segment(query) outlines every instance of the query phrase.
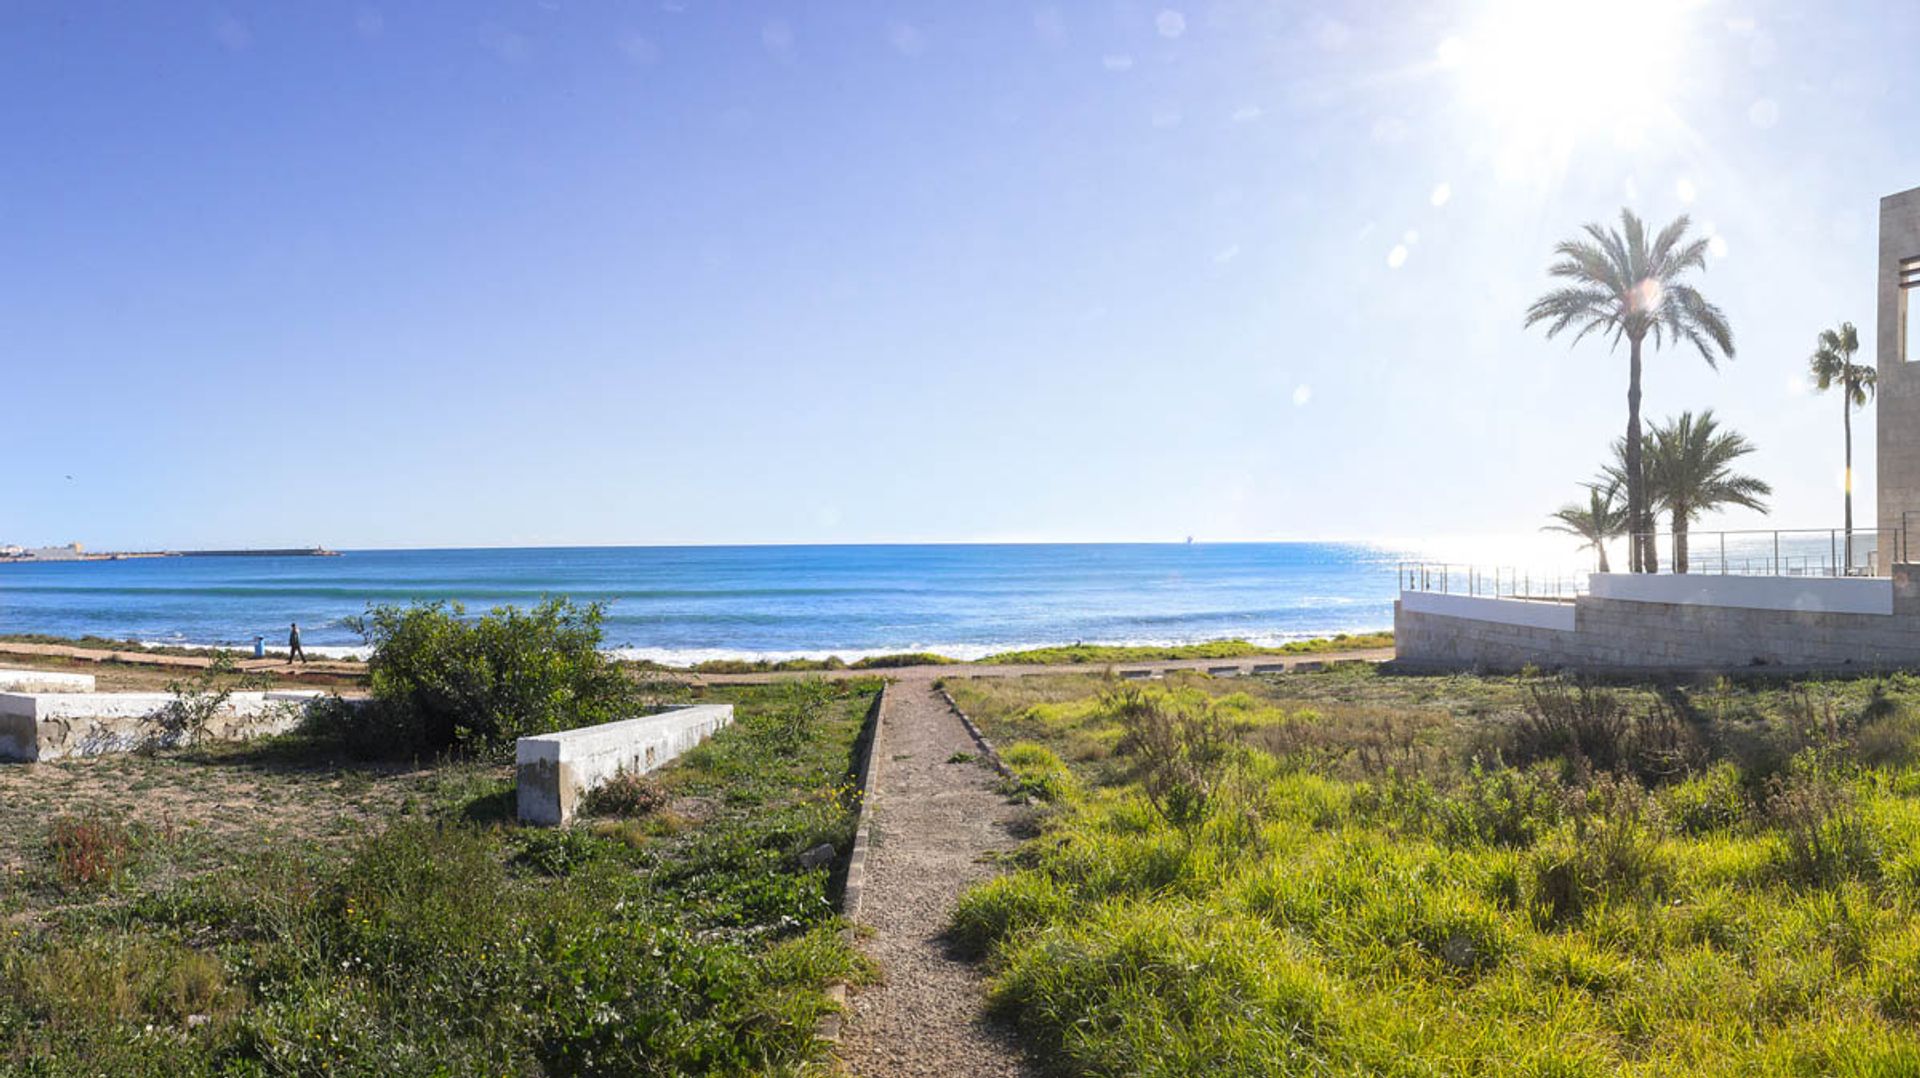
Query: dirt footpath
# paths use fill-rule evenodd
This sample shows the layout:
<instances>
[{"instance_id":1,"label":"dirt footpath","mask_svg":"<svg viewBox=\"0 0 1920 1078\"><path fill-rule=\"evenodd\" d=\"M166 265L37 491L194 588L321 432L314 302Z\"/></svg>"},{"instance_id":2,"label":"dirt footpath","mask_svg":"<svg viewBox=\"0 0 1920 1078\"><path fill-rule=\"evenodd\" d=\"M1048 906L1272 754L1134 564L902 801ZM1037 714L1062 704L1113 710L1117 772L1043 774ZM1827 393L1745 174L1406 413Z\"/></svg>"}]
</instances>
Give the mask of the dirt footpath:
<instances>
[{"instance_id":1,"label":"dirt footpath","mask_svg":"<svg viewBox=\"0 0 1920 1078\"><path fill-rule=\"evenodd\" d=\"M1011 1076L1032 1074L1019 1049L1001 1029L984 1021L981 967L952 956L941 936L960 893L999 870L989 859L1019 843L1013 832L1025 811L997 792L997 775L982 762L947 763L957 753L979 753L956 713L936 693L929 679L899 681L888 691L878 751L879 773L861 921L873 931L864 948L880 965L882 980L852 997L840 1056L849 1074L879 1076Z\"/></svg>"}]
</instances>

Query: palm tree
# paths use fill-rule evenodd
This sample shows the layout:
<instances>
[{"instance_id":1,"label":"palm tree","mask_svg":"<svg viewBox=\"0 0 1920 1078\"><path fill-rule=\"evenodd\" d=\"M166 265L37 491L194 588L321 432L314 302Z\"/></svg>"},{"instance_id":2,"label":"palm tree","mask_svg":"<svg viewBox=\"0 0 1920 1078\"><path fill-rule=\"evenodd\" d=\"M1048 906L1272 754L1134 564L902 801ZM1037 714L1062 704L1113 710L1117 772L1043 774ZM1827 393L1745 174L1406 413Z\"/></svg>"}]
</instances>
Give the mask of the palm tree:
<instances>
[{"instance_id":1,"label":"palm tree","mask_svg":"<svg viewBox=\"0 0 1920 1078\"><path fill-rule=\"evenodd\" d=\"M1710 408L1697 416L1687 411L1650 431L1643 446L1649 502L1670 515L1674 546L1674 573L1687 573L1689 568L1688 532L1690 524L1701 515L1729 504L1766 512L1764 498L1771 495L1770 485L1756 478L1732 471L1733 461L1754 451L1754 446L1740 433L1719 428Z\"/></svg>"},{"instance_id":2,"label":"palm tree","mask_svg":"<svg viewBox=\"0 0 1920 1078\"><path fill-rule=\"evenodd\" d=\"M1609 230L1596 223L1584 226L1585 238L1563 241L1554 248L1558 260L1549 267L1550 275L1570 282L1541 296L1527 309L1526 326L1546 322L1549 339L1577 325L1573 344L1593 332L1610 337L1615 348L1623 338L1629 345L1628 420L1626 429L1624 470L1632 571L1643 571L1655 560L1641 457L1642 439L1640 416L1643 344L1650 335L1656 348L1670 341L1691 343L1711 366L1734 355L1732 333L1723 313L1683 279L1690 269L1704 271L1708 238L1688 238L1689 218L1682 214L1649 242L1643 222L1629 209L1621 210L1621 230Z\"/></svg>"},{"instance_id":3,"label":"palm tree","mask_svg":"<svg viewBox=\"0 0 1920 1078\"><path fill-rule=\"evenodd\" d=\"M1615 500L1619 489L1618 482L1608 481L1586 484L1589 499L1587 504L1569 503L1551 514L1556 523L1544 526L1542 530L1554 531L1572 535L1583 539L1582 548L1592 548L1598 555L1598 572L1605 573L1611 572L1605 542L1626 532L1626 508Z\"/></svg>"},{"instance_id":4,"label":"palm tree","mask_svg":"<svg viewBox=\"0 0 1920 1078\"><path fill-rule=\"evenodd\" d=\"M1859 347L1857 330L1851 322L1843 322L1839 328L1822 331L1818 338L1817 347L1810 359L1810 373L1818 389L1825 391L1836 386L1841 389L1845 443L1844 501L1845 567L1850 573L1853 542L1853 527L1851 447L1851 410L1865 405L1876 389L1877 373L1873 366L1853 364L1852 359Z\"/></svg>"}]
</instances>

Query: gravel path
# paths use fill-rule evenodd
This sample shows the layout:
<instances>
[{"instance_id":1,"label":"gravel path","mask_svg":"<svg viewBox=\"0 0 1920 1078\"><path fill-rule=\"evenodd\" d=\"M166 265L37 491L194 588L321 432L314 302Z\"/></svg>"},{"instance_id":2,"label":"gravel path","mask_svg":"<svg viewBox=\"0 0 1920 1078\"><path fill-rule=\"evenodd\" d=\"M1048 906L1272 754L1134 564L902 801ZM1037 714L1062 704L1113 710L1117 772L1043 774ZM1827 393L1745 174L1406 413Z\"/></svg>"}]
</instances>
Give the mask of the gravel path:
<instances>
[{"instance_id":1,"label":"gravel path","mask_svg":"<svg viewBox=\"0 0 1920 1078\"><path fill-rule=\"evenodd\" d=\"M1032 1073L1020 1051L1002 1031L984 1020L979 967L951 956L940 935L962 890L998 870L982 858L1017 845L1011 831L1024 811L996 792L996 775L983 763L946 763L955 752L979 752L958 717L935 692L930 679L900 680L888 689L881 730L878 785L861 920L873 930L864 947L880 966L881 982L860 990L851 1000L841 1058L849 1074L883 1076L1024 1076Z\"/></svg>"}]
</instances>

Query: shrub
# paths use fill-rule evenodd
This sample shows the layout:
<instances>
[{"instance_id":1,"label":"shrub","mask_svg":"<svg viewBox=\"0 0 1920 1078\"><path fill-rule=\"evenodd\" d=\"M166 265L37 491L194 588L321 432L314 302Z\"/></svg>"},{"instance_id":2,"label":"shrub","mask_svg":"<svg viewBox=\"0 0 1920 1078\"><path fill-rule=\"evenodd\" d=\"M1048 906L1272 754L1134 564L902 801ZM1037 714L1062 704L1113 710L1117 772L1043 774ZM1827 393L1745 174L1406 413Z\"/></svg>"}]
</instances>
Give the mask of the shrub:
<instances>
[{"instance_id":1,"label":"shrub","mask_svg":"<svg viewBox=\"0 0 1920 1078\"><path fill-rule=\"evenodd\" d=\"M1571 923L1599 904L1611 902L1639 902L1658 897L1665 889L1667 869L1658 847L1661 825L1658 803L1633 779L1602 777L1581 796L1570 799L1568 824L1528 855L1528 896L1535 920L1546 925Z\"/></svg>"},{"instance_id":2,"label":"shrub","mask_svg":"<svg viewBox=\"0 0 1920 1078\"><path fill-rule=\"evenodd\" d=\"M1736 827L1746 819L1749 811L1748 796L1738 768L1728 762L1722 762L1665 790L1662 799L1667 816L1682 834L1697 835Z\"/></svg>"},{"instance_id":3,"label":"shrub","mask_svg":"<svg viewBox=\"0 0 1920 1078\"><path fill-rule=\"evenodd\" d=\"M1078 794L1078 784L1065 763L1051 750L1039 744L1023 742L1008 747L1002 754L1002 760L1013 773L1016 791L1046 802L1055 803L1071 800Z\"/></svg>"},{"instance_id":4,"label":"shrub","mask_svg":"<svg viewBox=\"0 0 1920 1078\"><path fill-rule=\"evenodd\" d=\"M1163 691L1123 685L1108 691L1102 701L1103 710L1125 731L1116 752L1135 760L1142 790L1164 820L1189 831L1205 820L1213 793L1225 776L1236 748L1228 723L1210 703Z\"/></svg>"},{"instance_id":5,"label":"shrub","mask_svg":"<svg viewBox=\"0 0 1920 1078\"><path fill-rule=\"evenodd\" d=\"M579 605L554 597L529 611L505 606L477 619L467 619L460 604L435 603L373 607L353 624L372 647L369 668L371 688L383 732L395 749L432 752L456 749L491 756L505 755L516 738L625 718L638 703L638 689L599 648L604 611L598 604Z\"/></svg>"},{"instance_id":6,"label":"shrub","mask_svg":"<svg viewBox=\"0 0 1920 1078\"><path fill-rule=\"evenodd\" d=\"M1841 780L1828 773L1814 756L1804 757L1787 775L1770 778L1764 806L1766 818L1782 839L1778 867L1789 881L1813 885L1831 884L1852 876L1877 876L1883 851L1879 837L1856 806L1852 790Z\"/></svg>"},{"instance_id":7,"label":"shrub","mask_svg":"<svg viewBox=\"0 0 1920 1078\"><path fill-rule=\"evenodd\" d=\"M956 660L935 653L921 652L913 652L871 656L860 659L851 664L853 669L879 669L934 665L952 665Z\"/></svg>"},{"instance_id":8,"label":"shrub","mask_svg":"<svg viewBox=\"0 0 1920 1078\"><path fill-rule=\"evenodd\" d=\"M1464 780L1433 804L1440 836L1454 845L1477 844L1514 847L1530 847L1542 833L1552 828L1562 817L1563 790L1550 770L1503 768L1488 771L1476 760Z\"/></svg>"},{"instance_id":9,"label":"shrub","mask_svg":"<svg viewBox=\"0 0 1920 1078\"><path fill-rule=\"evenodd\" d=\"M132 862L133 845L129 830L120 822L96 815L58 817L52 822L48 842L56 877L61 886L72 889L110 884Z\"/></svg>"},{"instance_id":10,"label":"shrub","mask_svg":"<svg viewBox=\"0 0 1920 1078\"><path fill-rule=\"evenodd\" d=\"M1707 758L1706 747L1692 728L1663 703L1656 702L1637 715L1622 697L1607 690L1581 684L1570 689L1559 684L1530 685L1528 703L1505 733L1503 755L1521 766L1550 758L1564 761L1571 775L1592 771L1632 774L1653 782L1673 778L1701 766Z\"/></svg>"},{"instance_id":11,"label":"shrub","mask_svg":"<svg viewBox=\"0 0 1920 1078\"><path fill-rule=\"evenodd\" d=\"M626 769L621 769L605 782L589 791L582 802L582 808L588 815L632 817L649 814L666 803L667 797L665 790L656 780L644 774Z\"/></svg>"}]
</instances>

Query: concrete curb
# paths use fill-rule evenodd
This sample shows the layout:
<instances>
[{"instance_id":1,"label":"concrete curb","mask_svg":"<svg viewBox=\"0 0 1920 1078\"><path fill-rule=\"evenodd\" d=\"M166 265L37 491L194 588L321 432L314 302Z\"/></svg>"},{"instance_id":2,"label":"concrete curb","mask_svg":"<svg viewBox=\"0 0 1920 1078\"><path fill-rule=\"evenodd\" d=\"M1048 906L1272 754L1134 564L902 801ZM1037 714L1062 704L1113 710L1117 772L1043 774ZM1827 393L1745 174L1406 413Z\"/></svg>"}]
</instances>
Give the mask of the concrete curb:
<instances>
[{"instance_id":1,"label":"concrete curb","mask_svg":"<svg viewBox=\"0 0 1920 1078\"><path fill-rule=\"evenodd\" d=\"M954 700L944 687L937 687L938 694L960 718L968 731L997 772L1011 781L1014 777L1009 767L1004 763L996 746L977 726L971 718Z\"/></svg>"},{"instance_id":2,"label":"concrete curb","mask_svg":"<svg viewBox=\"0 0 1920 1078\"><path fill-rule=\"evenodd\" d=\"M860 917L873 822L873 809L879 769L878 747L888 683L884 683L873 705L859 772L860 803L853 845L848 857L839 904L839 913L851 923ZM836 1046L842 1038L849 985L844 981L835 981L827 986L826 994L837 1010L820 1018L814 1034L821 1040ZM851 924L844 931L848 943L855 943L855 933Z\"/></svg>"}]
</instances>

